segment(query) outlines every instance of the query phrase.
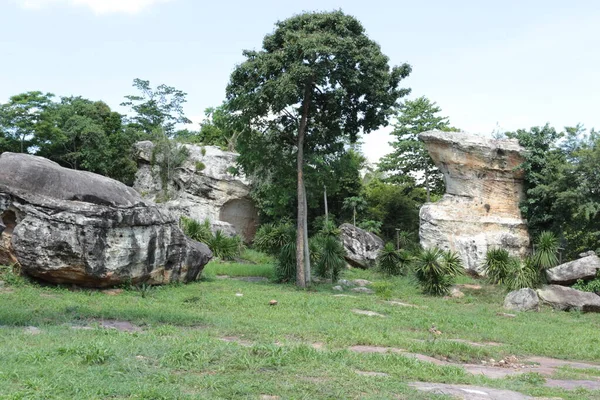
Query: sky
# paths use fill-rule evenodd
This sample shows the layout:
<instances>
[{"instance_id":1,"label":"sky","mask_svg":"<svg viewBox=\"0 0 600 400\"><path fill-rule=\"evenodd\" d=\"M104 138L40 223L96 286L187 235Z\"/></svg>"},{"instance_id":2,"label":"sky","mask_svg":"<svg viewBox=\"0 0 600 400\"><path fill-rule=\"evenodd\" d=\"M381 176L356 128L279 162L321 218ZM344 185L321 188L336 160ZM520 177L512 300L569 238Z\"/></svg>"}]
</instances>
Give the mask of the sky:
<instances>
[{"instance_id":1,"label":"sky","mask_svg":"<svg viewBox=\"0 0 600 400\"><path fill-rule=\"evenodd\" d=\"M181 0L0 0L0 102L5 102L13 95L34 89L62 96L78 95L94 100L103 100L118 112L128 111L119 106L124 96L136 92L131 86L134 78L149 80L154 87L163 83L188 93L185 114L194 121L200 122L205 108L218 105L225 99L225 88L232 70L243 60L242 49L260 49L263 37L273 31L275 22L305 11L328 11L340 9L361 21L371 39L378 42L393 66L408 62L414 70L400 85L413 89L409 98L425 96L438 104L453 126L468 132L490 135L494 130L507 131L549 123L559 129L581 123L587 128L600 127L600 0L520 0L488 1L320 0L289 1L285 0L223 1ZM391 128L387 127L363 137L363 150L372 163L388 152Z\"/></svg>"}]
</instances>

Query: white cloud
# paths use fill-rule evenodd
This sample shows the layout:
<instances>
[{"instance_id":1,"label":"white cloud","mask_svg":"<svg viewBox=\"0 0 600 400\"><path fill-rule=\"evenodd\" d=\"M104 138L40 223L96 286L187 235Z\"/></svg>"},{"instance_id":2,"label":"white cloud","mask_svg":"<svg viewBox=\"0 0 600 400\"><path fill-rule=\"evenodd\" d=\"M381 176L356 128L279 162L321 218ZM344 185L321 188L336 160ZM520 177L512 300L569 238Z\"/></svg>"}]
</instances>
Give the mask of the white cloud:
<instances>
[{"instance_id":1,"label":"white cloud","mask_svg":"<svg viewBox=\"0 0 600 400\"><path fill-rule=\"evenodd\" d=\"M55 5L64 5L84 7L89 7L94 13L99 14L119 13L136 14L149 7L158 3L164 3L174 0L16 0L23 8L37 10Z\"/></svg>"}]
</instances>

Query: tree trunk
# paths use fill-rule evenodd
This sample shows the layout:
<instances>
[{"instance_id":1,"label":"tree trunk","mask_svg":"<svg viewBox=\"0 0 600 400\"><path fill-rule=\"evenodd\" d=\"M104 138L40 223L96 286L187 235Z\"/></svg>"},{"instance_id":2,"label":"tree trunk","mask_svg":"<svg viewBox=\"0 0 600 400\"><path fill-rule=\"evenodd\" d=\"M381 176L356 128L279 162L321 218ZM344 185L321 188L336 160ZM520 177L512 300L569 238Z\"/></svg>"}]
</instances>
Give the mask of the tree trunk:
<instances>
[{"instance_id":1,"label":"tree trunk","mask_svg":"<svg viewBox=\"0 0 600 400\"><path fill-rule=\"evenodd\" d=\"M328 209L327 192L325 184L324 186L324 203L325 213L326 221L328 221Z\"/></svg>"},{"instance_id":2,"label":"tree trunk","mask_svg":"<svg viewBox=\"0 0 600 400\"><path fill-rule=\"evenodd\" d=\"M310 286L311 280L311 272L310 255L308 237L308 231L307 218L305 218L303 222L304 240L304 255L305 257L304 261L305 271L305 281L307 286ZM304 185L304 209L307 210L307 197L306 188Z\"/></svg>"},{"instance_id":3,"label":"tree trunk","mask_svg":"<svg viewBox=\"0 0 600 400\"><path fill-rule=\"evenodd\" d=\"M356 228L356 206L354 206L353 209L353 224Z\"/></svg>"},{"instance_id":4,"label":"tree trunk","mask_svg":"<svg viewBox=\"0 0 600 400\"><path fill-rule=\"evenodd\" d=\"M307 213L305 199L305 189L303 172L304 154L304 145L307 122L312 90L312 80L305 85L304 97L302 107L302 115L298 131L297 146L297 172L298 176L297 197L298 206L297 223L296 264L296 284L300 287L306 287L306 274L305 267L309 262L309 258L305 254L309 254L305 232L304 226L307 219Z\"/></svg>"}]
</instances>

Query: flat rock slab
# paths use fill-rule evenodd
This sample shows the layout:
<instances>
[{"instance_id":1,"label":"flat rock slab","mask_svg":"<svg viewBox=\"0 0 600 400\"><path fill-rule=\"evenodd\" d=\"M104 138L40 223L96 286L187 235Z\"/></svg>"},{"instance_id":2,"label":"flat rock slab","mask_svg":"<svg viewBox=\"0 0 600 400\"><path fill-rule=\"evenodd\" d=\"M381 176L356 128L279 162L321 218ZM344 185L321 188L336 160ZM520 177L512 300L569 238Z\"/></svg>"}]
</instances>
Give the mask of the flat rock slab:
<instances>
[{"instance_id":1,"label":"flat rock slab","mask_svg":"<svg viewBox=\"0 0 600 400\"><path fill-rule=\"evenodd\" d=\"M377 377L389 377L389 374L381 372L367 371L365 371L355 370L355 373L362 376Z\"/></svg>"},{"instance_id":2,"label":"flat rock slab","mask_svg":"<svg viewBox=\"0 0 600 400\"><path fill-rule=\"evenodd\" d=\"M241 281L250 282L256 283L257 282L268 282L269 280L268 278L259 276L250 276L246 277L237 277L232 279Z\"/></svg>"},{"instance_id":3,"label":"flat rock slab","mask_svg":"<svg viewBox=\"0 0 600 400\"><path fill-rule=\"evenodd\" d=\"M467 289L472 290L481 290L482 288L482 286L481 285L467 284L456 284L455 286L459 288Z\"/></svg>"},{"instance_id":4,"label":"flat rock slab","mask_svg":"<svg viewBox=\"0 0 600 400\"><path fill-rule=\"evenodd\" d=\"M502 343L494 342L474 342L463 339L447 339L447 341L466 344L471 346L478 347L485 347L490 346L494 347L498 346L502 346Z\"/></svg>"},{"instance_id":5,"label":"flat rock slab","mask_svg":"<svg viewBox=\"0 0 600 400\"><path fill-rule=\"evenodd\" d=\"M366 287L354 287L356 288L352 288L351 291L358 293L373 294L374 292L374 291Z\"/></svg>"},{"instance_id":6,"label":"flat rock slab","mask_svg":"<svg viewBox=\"0 0 600 400\"><path fill-rule=\"evenodd\" d=\"M567 390L573 390L577 389L582 388L589 390L600 390L600 381L588 380L563 380L547 379L544 385L545 387L561 388Z\"/></svg>"},{"instance_id":7,"label":"flat rock slab","mask_svg":"<svg viewBox=\"0 0 600 400\"><path fill-rule=\"evenodd\" d=\"M538 364L538 367L545 368L552 368L552 369L564 366L579 369L589 369L600 370L600 364L596 364L583 362L556 359L545 357L539 357L530 357L524 360L527 362Z\"/></svg>"},{"instance_id":8,"label":"flat rock slab","mask_svg":"<svg viewBox=\"0 0 600 400\"><path fill-rule=\"evenodd\" d=\"M342 294L335 294L337 295L333 295L333 297L346 297L353 298L357 297L357 296Z\"/></svg>"},{"instance_id":9,"label":"flat rock slab","mask_svg":"<svg viewBox=\"0 0 600 400\"><path fill-rule=\"evenodd\" d=\"M252 342L242 339L236 336L227 336L219 338L220 340L229 343L235 343L244 347L250 347L254 344Z\"/></svg>"},{"instance_id":10,"label":"flat rock slab","mask_svg":"<svg viewBox=\"0 0 600 400\"><path fill-rule=\"evenodd\" d=\"M38 335L42 333L41 329L37 328L39 327L31 326L29 326L24 329L25 333L31 335Z\"/></svg>"},{"instance_id":11,"label":"flat rock slab","mask_svg":"<svg viewBox=\"0 0 600 400\"><path fill-rule=\"evenodd\" d=\"M357 353L376 353L383 354L388 353L405 354L406 350L401 349L397 348L377 346L363 345L355 345L357 346L352 346L347 349Z\"/></svg>"},{"instance_id":12,"label":"flat rock slab","mask_svg":"<svg viewBox=\"0 0 600 400\"><path fill-rule=\"evenodd\" d=\"M143 332L142 328L127 321L111 320L103 320L99 322L100 327L108 329L115 329L122 332Z\"/></svg>"},{"instance_id":13,"label":"flat rock slab","mask_svg":"<svg viewBox=\"0 0 600 400\"><path fill-rule=\"evenodd\" d=\"M533 398L514 391L495 389L477 386L465 385L459 385L434 383L414 382L408 385L418 390L434 394L453 396L454 398L464 400L480 400L484 399L489 400L524 400L533 399Z\"/></svg>"},{"instance_id":14,"label":"flat rock slab","mask_svg":"<svg viewBox=\"0 0 600 400\"><path fill-rule=\"evenodd\" d=\"M422 308L422 307L415 305L398 301L390 300L392 301L385 301L386 304L404 307L417 308Z\"/></svg>"},{"instance_id":15,"label":"flat rock slab","mask_svg":"<svg viewBox=\"0 0 600 400\"><path fill-rule=\"evenodd\" d=\"M387 317L385 315L372 311L356 309L352 309L351 311L356 314L370 316L374 316L383 318Z\"/></svg>"}]
</instances>

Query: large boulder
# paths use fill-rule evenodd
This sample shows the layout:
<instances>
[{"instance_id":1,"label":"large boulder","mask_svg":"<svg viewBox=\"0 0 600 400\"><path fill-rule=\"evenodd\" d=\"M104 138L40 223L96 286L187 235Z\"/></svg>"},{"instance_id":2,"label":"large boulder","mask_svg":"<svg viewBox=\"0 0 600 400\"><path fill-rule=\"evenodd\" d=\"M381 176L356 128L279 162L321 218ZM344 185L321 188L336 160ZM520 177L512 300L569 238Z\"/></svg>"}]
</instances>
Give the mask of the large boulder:
<instances>
[{"instance_id":1,"label":"large boulder","mask_svg":"<svg viewBox=\"0 0 600 400\"><path fill-rule=\"evenodd\" d=\"M547 285L537 290L537 294L542 302L550 305L555 309L567 311L574 310L586 312L600 312L600 296L593 293L580 291L575 289L558 285Z\"/></svg>"},{"instance_id":2,"label":"large boulder","mask_svg":"<svg viewBox=\"0 0 600 400\"><path fill-rule=\"evenodd\" d=\"M178 227L177 219L156 204L144 201L136 191L114 180L96 174L64 168L44 158L24 154L4 153L0 156L0 211L3 225L7 226L1 236L4 246L0 247L0 259L18 262L25 274L54 283L67 283L90 287L107 287L127 282L155 284L194 281L212 255L206 245L189 240Z\"/></svg>"},{"instance_id":3,"label":"large boulder","mask_svg":"<svg viewBox=\"0 0 600 400\"><path fill-rule=\"evenodd\" d=\"M592 254L576 260L562 264L556 267L546 270L547 282L562 285L570 285L576 283L579 279L586 280L594 279L597 273L600 269L600 258L594 254Z\"/></svg>"},{"instance_id":4,"label":"large boulder","mask_svg":"<svg viewBox=\"0 0 600 400\"><path fill-rule=\"evenodd\" d=\"M504 304L504 308L511 310L522 311L537 311L539 308L539 298L535 290L529 288L525 288L519 290L513 291L507 294L505 298Z\"/></svg>"},{"instance_id":5,"label":"large boulder","mask_svg":"<svg viewBox=\"0 0 600 400\"><path fill-rule=\"evenodd\" d=\"M346 253L345 260L352 266L365 269L374 265L379 251L383 248L384 244L383 240L374 234L357 227L351 224L345 223L340 226L341 236Z\"/></svg>"},{"instance_id":6,"label":"large boulder","mask_svg":"<svg viewBox=\"0 0 600 400\"><path fill-rule=\"evenodd\" d=\"M513 255L523 257L528 254L530 242L526 224L520 213L519 204L523 197L523 171L518 168L524 160L524 149L514 140L495 140L460 132L429 131L420 134L420 138L424 143L432 159L443 174L447 192L439 202L425 204L420 211L420 240L424 248L437 247L457 252L467 270L474 273L481 273L486 253L490 248L503 248Z\"/></svg>"},{"instance_id":7,"label":"large boulder","mask_svg":"<svg viewBox=\"0 0 600 400\"><path fill-rule=\"evenodd\" d=\"M219 229L230 235L238 233L248 242L254 238L258 224L258 214L250 195L249 181L243 176L231 174L231 168L235 166L237 154L225 151L213 146L199 146L188 144L178 145L186 148L188 155L182 165L176 168L164 185L159 165L155 162L160 155L155 153L155 145L149 141L135 143L138 165L134 187L146 200L159 201L177 217L184 216L201 221L208 219L215 230Z\"/></svg>"}]
</instances>

